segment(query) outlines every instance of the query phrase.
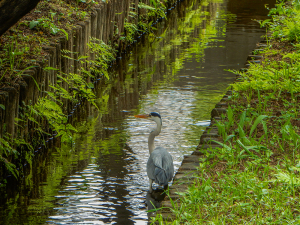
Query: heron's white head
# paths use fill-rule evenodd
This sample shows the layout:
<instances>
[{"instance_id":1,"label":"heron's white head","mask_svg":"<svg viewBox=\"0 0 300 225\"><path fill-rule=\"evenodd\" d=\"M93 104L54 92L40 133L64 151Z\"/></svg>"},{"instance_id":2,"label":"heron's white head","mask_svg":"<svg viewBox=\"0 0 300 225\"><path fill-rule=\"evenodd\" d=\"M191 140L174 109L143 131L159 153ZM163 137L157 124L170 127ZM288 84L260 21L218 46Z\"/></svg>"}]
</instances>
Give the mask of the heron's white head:
<instances>
[{"instance_id":1,"label":"heron's white head","mask_svg":"<svg viewBox=\"0 0 300 225\"><path fill-rule=\"evenodd\" d=\"M135 117L140 118L148 119L156 122L157 126L155 129L150 132L148 140L148 144L150 155L154 148L154 140L155 136L159 135L161 131L162 123L161 117L158 113L154 112L150 112L152 113L146 114L135 115Z\"/></svg>"},{"instance_id":2,"label":"heron's white head","mask_svg":"<svg viewBox=\"0 0 300 225\"><path fill-rule=\"evenodd\" d=\"M158 124L160 125L162 124L162 120L160 114L156 112L152 112L148 114L143 114L135 115L135 117L139 118L143 118L148 119L154 121Z\"/></svg>"}]
</instances>

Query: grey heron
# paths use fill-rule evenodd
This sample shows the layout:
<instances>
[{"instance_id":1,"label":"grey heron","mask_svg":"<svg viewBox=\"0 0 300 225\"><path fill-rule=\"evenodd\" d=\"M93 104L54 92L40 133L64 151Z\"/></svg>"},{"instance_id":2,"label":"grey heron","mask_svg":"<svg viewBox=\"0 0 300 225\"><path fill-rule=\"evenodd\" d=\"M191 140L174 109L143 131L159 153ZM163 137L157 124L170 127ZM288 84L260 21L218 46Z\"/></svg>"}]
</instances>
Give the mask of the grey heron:
<instances>
[{"instance_id":1,"label":"grey heron","mask_svg":"<svg viewBox=\"0 0 300 225\"><path fill-rule=\"evenodd\" d=\"M149 192L152 193L152 185L153 181L156 183L165 187L169 184L167 183L172 180L174 172L174 168L172 156L170 154L166 149L162 147L158 147L154 148L154 138L160 134L162 125L162 120L159 114L155 112L151 112L150 114L145 114L135 115L135 117L149 119L157 123L157 127L151 131L148 140L148 146L150 155L147 164L147 174L149 178L150 187L149 188Z\"/></svg>"}]
</instances>

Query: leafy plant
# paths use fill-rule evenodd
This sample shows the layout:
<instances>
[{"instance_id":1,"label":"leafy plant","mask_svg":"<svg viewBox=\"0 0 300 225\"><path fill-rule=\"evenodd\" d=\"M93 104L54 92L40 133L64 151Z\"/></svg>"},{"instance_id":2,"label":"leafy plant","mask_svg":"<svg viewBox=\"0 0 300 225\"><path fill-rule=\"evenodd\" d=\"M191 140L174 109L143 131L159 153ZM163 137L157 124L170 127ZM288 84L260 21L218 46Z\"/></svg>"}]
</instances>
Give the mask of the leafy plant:
<instances>
[{"instance_id":1,"label":"leafy plant","mask_svg":"<svg viewBox=\"0 0 300 225\"><path fill-rule=\"evenodd\" d=\"M162 1L155 0L151 0L150 2L154 7L151 6L143 3L141 2L139 2L138 7L141 9L146 9L148 11L147 16L150 17L156 17L160 18L161 17L165 17L165 12L166 8Z\"/></svg>"},{"instance_id":2,"label":"leafy plant","mask_svg":"<svg viewBox=\"0 0 300 225\"><path fill-rule=\"evenodd\" d=\"M32 20L29 24L29 28L32 29L36 27L44 28L45 29L49 30L51 34L55 35L60 32L62 32L66 37L68 41L68 34L64 29L60 28L57 27L53 22L53 18L55 14L52 13L51 16L51 20L48 18L40 18L35 21L36 20Z\"/></svg>"},{"instance_id":3,"label":"leafy plant","mask_svg":"<svg viewBox=\"0 0 300 225\"><path fill-rule=\"evenodd\" d=\"M125 30L124 36L122 36L121 35L120 40L125 41L129 43L132 43L134 40L135 36L138 31L138 28L136 24L132 23L125 22L124 25L124 32Z\"/></svg>"},{"instance_id":4,"label":"leafy plant","mask_svg":"<svg viewBox=\"0 0 300 225\"><path fill-rule=\"evenodd\" d=\"M88 46L91 52L96 54L95 60L87 60L88 64L89 63L92 74L90 75L94 74L98 76L103 74L108 80L110 78L109 77L107 73L108 66L111 61L115 58L116 54L116 50L114 50L111 46L107 45L101 40L99 40L95 38L91 38L90 43L89 41ZM82 72L86 73L85 71Z\"/></svg>"}]
</instances>

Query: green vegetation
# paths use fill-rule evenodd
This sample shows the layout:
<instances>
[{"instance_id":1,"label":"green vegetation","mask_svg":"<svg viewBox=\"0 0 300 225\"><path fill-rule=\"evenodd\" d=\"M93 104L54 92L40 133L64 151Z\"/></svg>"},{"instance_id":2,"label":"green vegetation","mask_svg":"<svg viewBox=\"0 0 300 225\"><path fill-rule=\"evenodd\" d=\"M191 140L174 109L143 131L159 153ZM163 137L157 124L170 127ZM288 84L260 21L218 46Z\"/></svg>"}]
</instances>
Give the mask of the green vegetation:
<instances>
[{"instance_id":1,"label":"green vegetation","mask_svg":"<svg viewBox=\"0 0 300 225\"><path fill-rule=\"evenodd\" d=\"M183 197L174 202L171 210L176 217L172 224L299 224L300 220L299 194L300 188L300 156L299 145L300 133L299 106L300 100L299 85L300 57L298 19L300 15L300 1L292 1L288 3L280 0L274 9L269 10L273 20L260 21L260 24L266 26L271 35L267 39L267 46L263 52L255 52L264 56L262 64L252 64L248 70L234 72L239 75L239 80L231 86L233 94L228 101L229 106L227 112L222 121L216 124L223 141L214 141L222 146L205 152L203 157L200 161L197 177L185 193L178 193ZM159 214L155 220L163 224L168 224Z\"/></svg>"},{"instance_id":2,"label":"green vegetation","mask_svg":"<svg viewBox=\"0 0 300 225\"><path fill-rule=\"evenodd\" d=\"M155 29L156 28L152 26L154 20L158 18L164 18L165 16L166 7L164 3L168 2L165 0L161 1L157 0L151 0L149 5L146 4L142 2L139 2L138 7L138 8L146 11L146 13L144 14L138 14L135 12L135 8L131 7L132 11L129 12L129 18L125 19L124 28L124 33L121 34L120 39L122 41L126 43L124 44L130 44L134 42L136 36L145 33L152 33ZM137 19L138 23L138 24L128 21L136 21Z\"/></svg>"},{"instance_id":3,"label":"green vegetation","mask_svg":"<svg viewBox=\"0 0 300 225\"><path fill-rule=\"evenodd\" d=\"M24 126L31 125L30 133L25 140L19 137L13 139L12 140L8 134L1 138L0 139L0 161L4 164L6 169L12 173L18 179L18 171L16 170L17 160L21 152L23 157L20 161L25 161L30 164L32 163L33 152L37 145L44 142L44 135L50 135L49 131L57 133L56 137L60 137L61 142L73 143L73 133L78 131L69 123L67 112L65 112L65 104L66 100L75 104L79 102L78 98L79 96L85 99L97 108L95 101L95 95L92 90L94 86L93 83L88 83L86 78L93 78L102 74L109 78L107 74L108 63L115 58L115 51L110 46L106 45L100 40L92 39L88 46L91 52L95 54L95 60L88 59L88 56L79 56L76 60L82 60L81 62L86 62L90 65L90 70L86 70L83 65L76 73L70 73L66 74L59 71L57 76L58 80L56 86L50 86L53 90L46 92L45 96L38 99L37 103L33 105L32 104L26 105L23 101L23 106L20 107L20 114L18 119L15 119L23 130ZM70 51L64 51L65 57L71 60L75 60L67 55ZM45 70L49 71L58 69L46 67ZM61 85L62 81L66 84L65 88ZM48 127L48 133L44 128ZM68 91L69 89L74 91Z\"/></svg>"},{"instance_id":4,"label":"green vegetation","mask_svg":"<svg viewBox=\"0 0 300 225\"><path fill-rule=\"evenodd\" d=\"M33 66L37 65L37 61L44 62L46 54L42 47L50 45L50 42L53 42L53 37L58 37L62 35L68 39L69 33L74 26L74 22L85 20L91 15L93 8L97 8L101 0L89 1L83 1L73 0L69 1L59 0L55 0L49 1L45 0L40 2L33 12L27 15L5 34L1 36L0 49L0 87L13 85L16 79L15 78L21 79L20 78L24 71L29 69L28 64Z\"/></svg>"},{"instance_id":5,"label":"green vegetation","mask_svg":"<svg viewBox=\"0 0 300 225\"><path fill-rule=\"evenodd\" d=\"M32 13L27 15L4 35L1 37L0 46L0 87L13 85L16 79L20 79L24 71L28 70L28 64L33 66L40 62L45 62L45 57L48 53L43 50L43 46L49 46L52 41L57 42L60 36L64 36L68 39L71 31L75 26L78 21L83 21L89 18L93 11L100 6L104 2L101 0L93 0L89 1L83 0L51 0L53 1L43 0L38 5ZM146 13L138 14L134 5L130 6L129 17L125 19L125 25L124 23L125 32L121 34L119 38L125 45L133 43L136 36L146 32L147 33L152 32L155 28L151 26L153 20L159 17L164 17L166 8L164 4L166 1L151 0L149 5L140 2L138 8L143 9ZM115 39L120 34L117 26L115 32Z\"/></svg>"},{"instance_id":6,"label":"green vegetation","mask_svg":"<svg viewBox=\"0 0 300 225\"><path fill-rule=\"evenodd\" d=\"M87 47L94 57L92 60L88 55L82 56L77 53L66 50L62 50L62 56L66 58L80 63L79 68L72 73L64 73L56 68L44 67L44 70L49 72L54 71L57 75L57 83L51 86L51 91L47 91L35 104L29 103L20 106L19 118L16 118L16 122L21 130L27 127L32 129L24 136L24 131L19 131L16 137L11 138L4 126L4 134L0 139L0 160L6 170L11 173L17 178L21 170L17 171L16 167L25 162L32 164L33 152L35 148L44 143L46 137L55 132L62 142L72 143L73 139L73 134L78 131L70 124L66 110L68 104L77 104L79 97L87 100L97 108L96 99L93 90L94 86L92 82L97 77L103 76L107 79L110 79L107 71L109 63L116 57L116 45L107 45L101 40L91 38L90 42ZM64 36L68 40L75 23L79 21L87 19L91 14L102 2L102 0L94 0L90 1L78 0L65 1L63 0L57 0L49 1L45 0L40 2L35 10L29 14L6 34L2 36L0 47L0 87L12 86L22 80L22 77L29 76L24 72L38 66L43 67L48 53L43 50L43 47L58 42L60 36ZM136 35L154 30L151 20L165 15L165 4L161 1L155 0L151 0L149 6L140 2L138 7L146 12L142 15L135 13L134 4L129 13L130 17L138 21L138 24L125 22L125 33L120 36L121 41L126 45L133 42ZM103 101L108 101L108 96L102 96ZM118 27L116 29L114 38L118 37ZM4 105L0 104L0 110L6 110ZM32 77L38 89L39 89L38 83Z\"/></svg>"}]
</instances>

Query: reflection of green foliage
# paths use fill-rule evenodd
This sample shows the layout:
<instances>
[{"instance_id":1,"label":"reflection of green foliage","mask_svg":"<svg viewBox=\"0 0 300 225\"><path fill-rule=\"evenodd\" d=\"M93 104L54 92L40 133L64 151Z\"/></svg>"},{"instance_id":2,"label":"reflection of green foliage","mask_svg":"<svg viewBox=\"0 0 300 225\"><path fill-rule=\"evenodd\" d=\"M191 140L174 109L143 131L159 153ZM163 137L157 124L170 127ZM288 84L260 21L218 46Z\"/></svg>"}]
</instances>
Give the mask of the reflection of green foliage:
<instances>
[{"instance_id":1,"label":"reflection of green foliage","mask_svg":"<svg viewBox=\"0 0 300 225\"><path fill-rule=\"evenodd\" d=\"M151 95L151 103L142 101L140 104L139 108L144 108L143 104L154 104L158 95L159 90L161 86L167 86L178 79L177 73L184 67L184 63L188 60L195 59L199 62L202 62L204 57L204 50L215 45L214 43L220 42L226 31L226 21L231 22L235 19L235 15L231 14L228 16L221 6L217 4L214 12L206 12L202 11L200 6L195 9L194 4L186 8L187 15L182 19L177 19L177 28L169 27L161 33L159 39L154 39L152 45L154 49L160 49L159 53L155 55L153 65L157 66L159 61L163 60L165 61L163 71L158 71L158 67L151 70L147 66L141 74L141 89L145 90L148 82L152 80L153 74L161 73L163 77L163 81L160 80L154 83L149 95ZM194 124L201 118L205 120L209 120L211 111L220 98L220 92L224 93L227 85L219 86L222 84L217 84L221 91L219 92L214 91L208 92L209 88L201 87L206 90L204 94L200 89L195 95L194 108L190 115ZM197 140L204 128L190 124L185 131L185 134L188 140ZM140 53L140 61L146 61L149 57L149 49L145 54ZM200 3L202 6L207 5L212 2L215 3L223 3L223 0L217 1L211 1L207 0ZM180 50L182 45L188 45L184 47L184 51ZM201 27L204 22L205 24L205 28ZM131 66L130 71L134 70L133 66ZM196 145L199 143L194 143L191 145ZM141 69L141 63L138 68ZM195 33L199 34L195 37Z\"/></svg>"},{"instance_id":2,"label":"reflection of green foliage","mask_svg":"<svg viewBox=\"0 0 300 225\"><path fill-rule=\"evenodd\" d=\"M28 206L24 207L19 206L27 204L27 200L22 198L18 195L8 203L7 214L5 224L9 224L11 220L18 224L31 224L30 221L39 221L40 224L44 224L44 221L48 218L48 214L55 206L55 196L60 195L59 190L62 180L70 174L74 170L74 165L78 165L79 160L81 166L89 165L93 158L98 157L99 154L104 155L110 154L119 155L123 153L124 144L127 139L127 133L122 130L112 130L109 137L97 137L94 135L103 132L104 125L101 122L102 115L101 114L87 121L80 122L73 126L79 131L74 136L74 141L75 145L73 147L69 144L62 144L60 148L56 148L48 158L43 161L38 162L40 165L33 165L36 169L34 172L31 170L26 180L26 189L31 190L33 198ZM19 222L15 221L22 218L15 215L20 213L20 210L28 216L25 221ZM35 183L31 178L35 175ZM36 182L43 183L43 185L38 185ZM121 127L118 123L115 127ZM45 172L48 176L44 177ZM34 212L31 214L27 212L29 212Z\"/></svg>"},{"instance_id":3,"label":"reflection of green foliage","mask_svg":"<svg viewBox=\"0 0 300 225\"><path fill-rule=\"evenodd\" d=\"M125 134L120 132L117 132L113 134L107 139L102 140L100 144L101 154L104 155L111 155L109 154L117 155L121 155L123 152L124 144L127 139L126 135Z\"/></svg>"},{"instance_id":4,"label":"reflection of green foliage","mask_svg":"<svg viewBox=\"0 0 300 225\"><path fill-rule=\"evenodd\" d=\"M164 80L165 84L173 82L177 79L177 74L182 68L187 59L195 59L199 62L203 61L204 54L204 50L215 43L223 40L215 39L224 36L226 29L226 22L220 24L219 20L227 21L231 21L235 18L235 14L228 14L217 5L214 11L210 16L208 12L203 12L200 6L195 9L193 3L191 6L187 7L185 11L187 12L186 16L182 19L178 19L176 28L170 26L160 34L160 39L155 38L151 44L154 49L160 49L160 53L155 56L155 62L165 59L167 67L164 72ZM152 70L147 72L146 68L141 77L143 82L151 80L152 74L158 71ZM185 44L189 43L188 47L182 52L177 52L176 46L180 46ZM215 3L222 3L224 0L214 1L205 0L200 3L202 5L207 5L212 2ZM149 56L149 51L145 51L145 54L140 54L140 61L146 60ZM176 57L175 61L169 63L166 61L171 60L167 56L173 55L175 51ZM201 28L201 24L206 23L205 28ZM195 38L195 33L199 33L199 36ZM166 44L166 40L171 37L171 38ZM177 33L181 35L169 35ZM130 67L130 71L135 68Z\"/></svg>"},{"instance_id":5,"label":"reflection of green foliage","mask_svg":"<svg viewBox=\"0 0 300 225\"><path fill-rule=\"evenodd\" d=\"M32 175L33 177L33 171L30 171L30 175L26 178L26 189L31 190L31 194L33 198L28 206L26 205L28 204L27 199L21 198L18 194L14 199L10 199L8 206L6 220L4 224L9 224L12 220L14 224L32 224L32 220L36 224L44 224L44 222L48 217L48 211L52 210L55 206L55 198L54 196L58 195L58 187L60 187L61 181L63 177L67 176L69 172L78 159L76 154L74 154L74 151L70 151L70 146L62 144L61 148L56 149L57 151L53 153L50 157L56 159L50 161L52 162L46 165L46 161L39 162L39 165L34 165L36 169L35 168L34 174L35 178L33 183ZM27 216L25 221L16 221L19 219L24 217L15 216L20 213L20 209L22 212L22 214L26 214ZM37 186L37 181L45 183L43 185ZM45 181L43 175L43 174L48 173ZM35 212L32 214L27 212ZM37 191L36 188L40 188Z\"/></svg>"},{"instance_id":6,"label":"reflection of green foliage","mask_svg":"<svg viewBox=\"0 0 300 225\"><path fill-rule=\"evenodd\" d=\"M200 87L204 89L204 91L198 90L200 91L195 92L193 104L194 105L193 109L190 114L191 119L192 117L193 123L189 125L188 125L184 132L185 135L187 140L196 140L196 142L192 144L194 145L198 145L198 139L201 135L205 129L205 127L202 127L194 124L198 122L200 117L203 120L210 120L211 116L211 112L215 105L220 99L221 97L220 93L224 93L226 89L226 85L220 86L223 84L218 84L220 85L216 85L221 89L218 91L213 90L209 91L212 88L206 87L207 88L202 87Z\"/></svg>"},{"instance_id":7,"label":"reflection of green foliage","mask_svg":"<svg viewBox=\"0 0 300 225\"><path fill-rule=\"evenodd\" d=\"M225 19L227 22L228 23L232 23L236 22L237 17L236 14L233 14L229 12L222 12L221 17Z\"/></svg>"},{"instance_id":8,"label":"reflection of green foliage","mask_svg":"<svg viewBox=\"0 0 300 225\"><path fill-rule=\"evenodd\" d=\"M166 8L162 1L155 0L151 0L151 3L154 7L147 5L141 2L139 2L138 7L147 11L147 14L143 16L147 18L141 18L147 20L151 17L156 17L160 18L161 17L165 17L165 12Z\"/></svg>"}]
</instances>

